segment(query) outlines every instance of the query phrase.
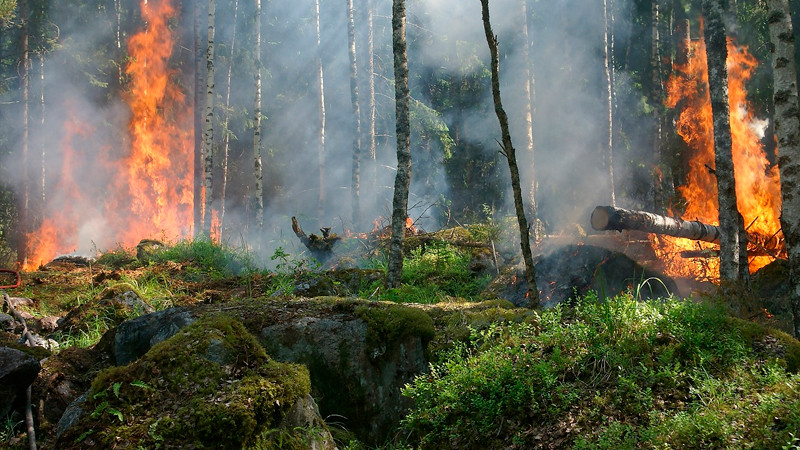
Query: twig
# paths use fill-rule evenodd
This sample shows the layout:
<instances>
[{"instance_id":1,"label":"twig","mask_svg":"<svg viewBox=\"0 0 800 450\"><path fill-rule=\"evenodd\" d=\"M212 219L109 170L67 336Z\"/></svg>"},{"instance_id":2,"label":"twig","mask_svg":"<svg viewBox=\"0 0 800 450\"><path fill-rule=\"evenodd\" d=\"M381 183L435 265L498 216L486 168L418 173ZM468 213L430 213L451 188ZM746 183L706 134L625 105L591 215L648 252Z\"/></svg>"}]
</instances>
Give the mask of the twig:
<instances>
[{"instance_id":1,"label":"twig","mask_svg":"<svg viewBox=\"0 0 800 450\"><path fill-rule=\"evenodd\" d=\"M27 327L26 323L24 319L20 314L13 306L11 302L10 298L7 293L3 292L4 299L9 309L17 320L21 322L23 326L23 335L27 340L29 342L29 346L35 346L35 342Z\"/></svg>"},{"instance_id":2,"label":"twig","mask_svg":"<svg viewBox=\"0 0 800 450\"><path fill-rule=\"evenodd\" d=\"M496 251L495 246L494 240L492 238L490 241L491 245L492 253L497 275L499 276L500 274Z\"/></svg>"}]
</instances>

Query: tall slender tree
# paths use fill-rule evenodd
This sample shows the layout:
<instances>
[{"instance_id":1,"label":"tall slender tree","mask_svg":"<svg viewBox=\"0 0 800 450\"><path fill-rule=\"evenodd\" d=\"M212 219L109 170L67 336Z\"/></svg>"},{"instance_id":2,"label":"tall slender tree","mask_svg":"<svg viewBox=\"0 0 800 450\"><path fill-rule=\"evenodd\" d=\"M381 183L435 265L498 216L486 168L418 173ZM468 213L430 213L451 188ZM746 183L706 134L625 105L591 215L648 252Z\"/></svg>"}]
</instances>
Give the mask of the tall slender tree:
<instances>
[{"instance_id":1,"label":"tall slender tree","mask_svg":"<svg viewBox=\"0 0 800 450\"><path fill-rule=\"evenodd\" d=\"M352 106L353 136L352 179L351 183L352 205L352 214L353 226L358 228L360 224L360 186L361 140L361 128L360 111L358 89L358 76L356 54L354 13L353 0L346 0L348 19L348 23L347 27L348 31L350 70L350 89Z\"/></svg>"},{"instance_id":2,"label":"tall slender tree","mask_svg":"<svg viewBox=\"0 0 800 450\"><path fill-rule=\"evenodd\" d=\"M375 60L374 37L374 25L373 21L374 11L374 7L373 0L367 0L367 26L368 40L367 44L368 66L368 72L367 76L368 84L368 137L367 135L369 149L370 169L369 191L375 195L377 188L377 160L376 137L376 108L375 85Z\"/></svg>"},{"instance_id":3,"label":"tall slender tree","mask_svg":"<svg viewBox=\"0 0 800 450\"><path fill-rule=\"evenodd\" d=\"M608 0L603 0L604 33L603 58L606 82L606 88L608 125L607 144L604 153L609 177L610 189L610 200L612 205L616 205L616 201L614 167L614 151L613 136L614 138L613 89L612 64L610 60L613 52L610 39L610 28Z\"/></svg>"},{"instance_id":4,"label":"tall slender tree","mask_svg":"<svg viewBox=\"0 0 800 450\"><path fill-rule=\"evenodd\" d=\"M237 27L239 7L239 0L234 0L234 12L232 28L232 34L229 55L229 61L226 78L225 109L225 115L223 127L223 131L224 135L223 139L221 168L220 203L220 222L219 238L222 242L225 222L227 188L228 174L228 166L230 150L230 144L231 132L229 128L231 112L230 107L232 70L234 65L234 58L237 40Z\"/></svg>"},{"instance_id":5,"label":"tall slender tree","mask_svg":"<svg viewBox=\"0 0 800 450\"><path fill-rule=\"evenodd\" d=\"M28 0L19 0L18 5L21 24L20 39L20 50L19 74L21 94L22 156L22 167L24 174L22 185L20 220L21 249L20 260L23 265L27 265L28 248L26 233L31 230L30 197L30 162L29 139L29 102L30 80L30 49L29 42L30 26L30 13Z\"/></svg>"},{"instance_id":6,"label":"tall slender tree","mask_svg":"<svg viewBox=\"0 0 800 450\"><path fill-rule=\"evenodd\" d=\"M513 146L510 134L507 115L503 107L500 94L498 44L496 36L492 32L490 20L488 0L481 0L484 29L490 51L491 65L491 79L494 108L501 128L503 153L507 160L510 172L515 207L520 235L520 244L524 262L526 279L528 286L528 297L532 307L538 306L539 300L531 249L528 224L525 213L519 171L516 158L516 152Z\"/></svg>"},{"instance_id":7,"label":"tall slender tree","mask_svg":"<svg viewBox=\"0 0 800 450\"><path fill-rule=\"evenodd\" d=\"M530 175L529 188L529 200L531 215L531 221L534 225L532 228L535 242L539 238L538 233L538 227L536 226L538 215L538 208L536 196L537 186L537 178L535 169L536 165L536 159L534 151L533 119L534 84L532 64L530 53L531 46L529 34L529 9L528 0L521 0L521 20L523 67L523 78L522 82L523 96L523 107L525 142L525 148L528 158L527 164Z\"/></svg>"},{"instance_id":8,"label":"tall slender tree","mask_svg":"<svg viewBox=\"0 0 800 450\"><path fill-rule=\"evenodd\" d=\"M203 138L204 182L203 230L210 237L211 236L212 216L213 182L213 117L215 90L214 55L215 39L215 0L208 0L208 25L206 55L206 86L205 109L205 122Z\"/></svg>"},{"instance_id":9,"label":"tall slender tree","mask_svg":"<svg viewBox=\"0 0 800 450\"><path fill-rule=\"evenodd\" d=\"M396 114L397 166L394 189L392 216L392 234L390 242L386 281L387 288L398 287L401 281L403 265L403 240L406 229L407 208L411 175L410 134L408 68L406 38L406 23L405 0L393 0L392 19L392 26L394 65Z\"/></svg>"},{"instance_id":10,"label":"tall slender tree","mask_svg":"<svg viewBox=\"0 0 800 450\"><path fill-rule=\"evenodd\" d=\"M738 209L732 152L732 138L730 124L727 69L726 70L727 48L725 26L722 15L723 9L720 0L703 0L702 6L705 23L705 36L709 81L709 89L713 118L713 129L715 156L715 167L714 171L718 188L719 219L721 232L720 245L720 279L731 281L741 280L746 282L749 278L743 219Z\"/></svg>"},{"instance_id":11,"label":"tall slender tree","mask_svg":"<svg viewBox=\"0 0 800 450\"><path fill-rule=\"evenodd\" d=\"M192 52L194 59L193 96L192 100L193 112L194 160L193 164L194 198L193 206L194 210L193 227L195 233L202 231L203 222L202 210L203 206L202 198L203 192L203 166L202 151L203 143L201 130L203 126L202 111L203 99L202 95L203 75L203 53L201 49L202 35L201 31L202 13L203 9L199 0L193 2L193 48Z\"/></svg>"},{"instance_id":12,"label":"tall slender tree","mask_svg":"<svg viewBox=\"0 0 800 450\"><path fill-rule=\"evenodd\" d=\"M263 71L261 57L262 46L261 25L262 15L261 0L255 0L255 36L256 34L255 79L254 114L253 171L253 177L254 185L252 194L253 204L253 212L256 228L255 232L259 232L263 227L263 209L264 205L263 196L263 171L261 153L262 89L261 71Z\"/></svg>"},{"instance_id":13,"label":"tall slender tree","mask_svg":"<svg viewBox=\"0 0 800 450\"><path fill-rule=\"evenodd\" d=\"M319 0L314 0L314 7L315 26L316 36L316 56L315 54L318 92L318 119L317 148L319 172L319 190L317 210L319 219L323 218L324 213L326 193L325 178L325 128L326 114L325 110L324 77L322 58L322 54L320 22Z\"/></svg>"},{"instance_id":14,"label":"tall slender tree","mask_svg":"<svg viewBox=\"0 0 800 450\"><path fill-rule=\"evenodd\" d=\"M796 69L794 36L788 0L768 0L768 22L772 46L773 90L775 130L778 143L778 164L780 173L782 206L781 223L789 260L789 280L791 288L791 305L794 336L800 339L800 104L798 100L797 73Z\"/></svg>"}]
</instances>

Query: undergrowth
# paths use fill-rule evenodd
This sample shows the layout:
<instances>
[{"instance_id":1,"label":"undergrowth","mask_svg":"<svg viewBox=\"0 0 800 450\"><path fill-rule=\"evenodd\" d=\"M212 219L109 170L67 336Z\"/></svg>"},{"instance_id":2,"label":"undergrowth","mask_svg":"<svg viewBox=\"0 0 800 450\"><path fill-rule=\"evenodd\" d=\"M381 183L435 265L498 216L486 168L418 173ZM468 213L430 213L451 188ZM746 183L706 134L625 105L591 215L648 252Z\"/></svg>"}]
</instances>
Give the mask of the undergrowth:
<instances>
[{"instance_id":1,"label":"undergrowth","mask_svg":"<svg viewBox=\"0 0 800 450\"><path fill-rule=\"evenodd\" d=\"M653 446L659 448L732 448L746 442L756 448L778 448L796 441L792 433L800 429L800 377L788 370L783 356L796 348L764 347L746 336L739 321L730 319L721 307L671 299L644 303L627 294L604 302L591 295L572 308L559 306L539 313L538 324L493 325L481 331L474 331L468 344L458 344L441 354L438 362L404 389L403 394L414 400L414 407L403 422L411 437L410 444L424 448L528 448L542 446L588 448L633 448ZM765 339L769 342L796 347L796 340Z\"/></svg>"}]
</instances>

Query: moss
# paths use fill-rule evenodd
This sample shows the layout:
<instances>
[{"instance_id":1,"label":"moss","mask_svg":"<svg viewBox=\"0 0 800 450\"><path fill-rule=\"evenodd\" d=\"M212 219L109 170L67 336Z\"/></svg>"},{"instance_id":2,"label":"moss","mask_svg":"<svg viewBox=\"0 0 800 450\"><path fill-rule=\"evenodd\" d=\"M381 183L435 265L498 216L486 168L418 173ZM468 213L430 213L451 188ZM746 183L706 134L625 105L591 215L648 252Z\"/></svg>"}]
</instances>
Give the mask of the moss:
<instances>
[{"instance_id":1,"label":"moss","mask_svg":"<svg viewBox=\"0 0 800 450\"><path fill-rule=\"evenodd\" d=\"M296 401L310 392L310 382L307 369L303 366L280 363L270 359L255 337L238 321L224 314L206 315L171 338L155 346L139 360L127 366L107 369L94 378L86 408L90 413L69 429L60 442L67 448L72 445L86 447L88 441L105 448L124 445L151 447L157 445L202 448L240 448L256 441L262 432L279 426L281 418ZM89 430L95 430L79 444L74 441Z\"/></svg>"},{"instance_id":2,"label":"moss","mask_svg":"<svg viewBox=\"0 0 800 450\"><path fill-rule=\"evenodd\" d=\"M785 332L749 321L731 317L729 319L731 324L741 335L748 343L752 347L764 347L763 350L767 355L772 357L779 356L785 360L787 370L793 373L797 373L800 369L800 343ZM768 345L771 340L772 348L764 344L766 342Z\"/></svg>"},{"instance_id":3,"label":"moss","mask_svg":"<svg viewBox=\"0 0 800 450\"><path fill-rule=\"evenodd\" d=\"M435 332L432 319L425 311L416 308L387 304L374 304L369 306L365 305L355 307L355 315L367 324L367 331L366 342L368 351L372 354L382 354L386 349L394 347L396 343L409 336L419 336L425 346L434 336Z\"/></svg>"}]
</instances>

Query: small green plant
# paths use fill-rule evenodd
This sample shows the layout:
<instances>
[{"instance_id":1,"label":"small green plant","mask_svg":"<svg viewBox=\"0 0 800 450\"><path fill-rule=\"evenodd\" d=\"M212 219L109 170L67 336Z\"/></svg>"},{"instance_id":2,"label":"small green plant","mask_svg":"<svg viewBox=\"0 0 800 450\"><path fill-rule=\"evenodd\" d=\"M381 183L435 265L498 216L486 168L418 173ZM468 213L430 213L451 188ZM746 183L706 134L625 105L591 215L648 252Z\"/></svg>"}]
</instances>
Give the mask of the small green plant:
<instances>
[{"instance_id":1,"label":"small green plant","mask_svg":"<svg viewBox=\"0 0 800 450\"><path fill-rule=\"evenodd\" d=\"M149 259L150 263L162 263L168 261L183 263L191 263L190 267L204 276L210 276L214 278L220 278L255 270L255 263L251 254L244 249L234 248L226 245L218 244L207 238L199 238L181 241L172 246L154 252Z\"/></svg>"}]
</instances>

